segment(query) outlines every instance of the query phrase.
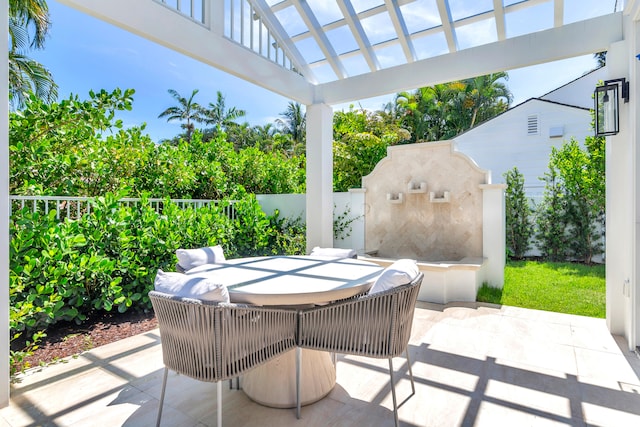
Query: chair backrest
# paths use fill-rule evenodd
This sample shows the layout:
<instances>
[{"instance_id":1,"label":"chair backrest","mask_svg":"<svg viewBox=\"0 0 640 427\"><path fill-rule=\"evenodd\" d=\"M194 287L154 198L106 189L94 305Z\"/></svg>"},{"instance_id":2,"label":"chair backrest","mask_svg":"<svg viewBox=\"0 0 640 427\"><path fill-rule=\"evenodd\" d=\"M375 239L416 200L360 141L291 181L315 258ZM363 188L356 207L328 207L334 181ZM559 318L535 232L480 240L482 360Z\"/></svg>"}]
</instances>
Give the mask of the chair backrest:
<instances>
[{"instance_id":1,"label":"chair backrest","mask_svg":"<svg viewBox=\"0 0 640 427\"><path fill-rule=\"evenodd\" d=\"M368 294L354 299L335 302L327 305L301 310L299 316L298 345L301 347L347 354L355 354L378 358L394 357L403 353L409 342L417 297L424 275L420 272L411 283L378 293Z\"/></svg>"},{"instance_id":2,"label":"chair backrest","mask_svg":"<svg viewBox=\"0 0 640 427\"><path fill-rule=\"evenodd\" d=\"M259 307L235 304L222 304L195 299L183 298L151 290L149 296L157 317L165 366L181 374L203 381L215 382L236 377L276 356L296 347L297 315L296 311L279 308Z\"/></svg>"}]
</instances>

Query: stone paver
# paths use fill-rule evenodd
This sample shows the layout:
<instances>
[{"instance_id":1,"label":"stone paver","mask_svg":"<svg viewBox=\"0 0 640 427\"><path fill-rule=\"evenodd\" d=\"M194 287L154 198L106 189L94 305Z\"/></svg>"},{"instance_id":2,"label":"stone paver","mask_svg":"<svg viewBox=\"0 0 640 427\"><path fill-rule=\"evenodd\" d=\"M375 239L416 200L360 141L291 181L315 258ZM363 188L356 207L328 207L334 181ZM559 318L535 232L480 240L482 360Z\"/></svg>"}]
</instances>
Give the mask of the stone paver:
<instances>
[{"instance_id":1,"label":"stone paver","mask_svg":"<svg viewBox=\"0 0 640 427\"><path fill-rule=\"evenodd\" d=\"M400 424L410 426L488 426L503 425L559 426L603 426L640 425L640 359L627 349L625 340L608 332L604 320L515 308L468 304L438 305L418 302L409 350L416 384L416 394L399 409ZM92 350L67 362L29 372L11 386L12 398L10 406L0 410L0 422L12 427L49 425L75 427L100 425L121 426L147 426L155 424L163 369L158 330ZM296 419L294 410L267 408L250 401L242 391L223 386L223 424L231 426L393 426L393 416L387 361L340 355L337 367L337 385L324 400L302 408L302 419ZM215 384L202 383L171 373L161 424L167 426L215 426L217 413ZM411 392L406 359L395 358L397 389L400 402Z\"/></svg>"}]
</instances>

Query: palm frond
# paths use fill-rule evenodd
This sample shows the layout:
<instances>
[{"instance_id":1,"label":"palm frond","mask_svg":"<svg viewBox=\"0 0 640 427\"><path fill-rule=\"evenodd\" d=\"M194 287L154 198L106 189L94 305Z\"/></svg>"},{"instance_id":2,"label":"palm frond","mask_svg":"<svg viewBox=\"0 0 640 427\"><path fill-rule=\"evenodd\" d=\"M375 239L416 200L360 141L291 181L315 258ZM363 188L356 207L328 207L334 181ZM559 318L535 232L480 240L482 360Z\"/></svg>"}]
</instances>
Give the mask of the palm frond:
<instances>
[{"instance_id":1,"label":"palm frond","mask_svg":"<svg viewBox=\"0 0 640 427\"><path fill-rule=\"evenodd\" d=\"M39 98L48 103L55 101L58 95L58 85L54 82L51 72L42 65L36 61L16 52L9 51L9 97L12 108L18 109L24 106L25 94L32 91Z\"/></svg>"}]
</instances>

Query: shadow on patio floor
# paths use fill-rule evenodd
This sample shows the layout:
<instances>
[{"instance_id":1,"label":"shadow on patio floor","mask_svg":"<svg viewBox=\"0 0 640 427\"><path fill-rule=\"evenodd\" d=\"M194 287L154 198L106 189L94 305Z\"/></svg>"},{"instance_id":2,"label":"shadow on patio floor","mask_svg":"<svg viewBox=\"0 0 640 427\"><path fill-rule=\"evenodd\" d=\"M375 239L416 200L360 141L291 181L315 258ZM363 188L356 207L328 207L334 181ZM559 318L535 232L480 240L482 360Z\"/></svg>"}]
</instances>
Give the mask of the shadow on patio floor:
<instances>
[{"instance_id":1,"label":"shadow on patio floor","mask_svg":"<svg viewBox=\"0 0 640 427\"><path fill-rule=\"evenodd\" d=\"M604 320L510 307L499 307L473 304L441 305L418 303L409 350L416 384L416 395L399 408L400 424L410 426L458 426L533 425L605 426L640 425L640 361L622 338L609 334ZM20 382L12 385L12 400L9 407L0 410L0 419L11 426L149 426L155 423L163 369L159 335L156 330L95 349L67 362L32 371L20 377ZM302 408L302 418L297 421L294 409L271 409L252 402L242 391L223 386L223 425L235 426L393 426L393 417L387 361L340 355L337 366L337 384L327 397L316 403ZM216 384L201 383L182 376L170 374L162 421L164 426L216 426ZM396 358L394 365L398 374L398 397L401 402L411 392L406 359Z\"/></svg>"}]
</instances>

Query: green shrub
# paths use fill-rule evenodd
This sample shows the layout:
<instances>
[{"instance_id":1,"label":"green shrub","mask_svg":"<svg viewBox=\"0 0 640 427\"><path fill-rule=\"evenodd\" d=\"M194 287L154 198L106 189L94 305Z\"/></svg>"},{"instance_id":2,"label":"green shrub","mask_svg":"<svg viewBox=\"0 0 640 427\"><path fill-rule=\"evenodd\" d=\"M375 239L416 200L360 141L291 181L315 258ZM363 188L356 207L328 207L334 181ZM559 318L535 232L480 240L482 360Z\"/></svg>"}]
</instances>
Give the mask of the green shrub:
<instances>
[{"instance_id":1,"label":"green shrub","mask_svg":"<svg viewBox=\"0 0 640 427\"><path fill-rule=\"evenodd\" d=\"M544 178L545 186L544 200L537 206L536 213L536 237L538 242L538 246L543 257L551 261L562 261L566 260L569 252L569 236L565 233L568 226L567 221L567 200L562 190L561 182L555 169L551 168Z\"/></svg>"},{"instance_id":2,"label":"green shrub","mask_svg":"<svg viewBox=\"0 0 640 427\"><path fill-rule=\"evenodd\" d=\"M524 177L515 166L512 170L507 171L504 175L507 186L505 193L506 217L506 244L510 254L513 258L523 258L525 254L530 247L530 240L533 234L533 230L530 217L531 215L531 208L527 199L524 188Z\"/></svg>"},{"instance_id":3,"label":"green shrub","mask_svg":"<svg viewBox=\"0 0 640 427\"><path fill-rule=\"evenodd\" d=\"M175 270L175 250L181 247L191 248L221 244L229 257L277 254L301 254L306 250L305 228L300 221L291 221L264 214L254 195L241 194L242 198L235 205L236 217L230 218L223 210L231 201L223 201L217 206L212 204L206 207L182 209L166 199L159 214L144 199L134 206L125 206L118 201L125 193L118 193L96 198L88 211L79 220L57 219L53 210L47 215L31 212L27 209L14 213L11 220L10 269L10 327L13 340L17 343L19 337L28 348L12 348L12 360L17 363L31 349L35 348L44 331L51 325L61 321L81 323L92 314L117 310L121 313L131 309L141 311L150 310L151 305L147 295L152 288L157 269Z\"/></svg>"},{"instance_id":4,"label":"green shrub","mask_svg":"<svg viewBox=\"0 0 640 427\"><path fill-rule=\"evenodd\" d=\"M537 238L540 250L545 258L554 261L575 260L586 263L591 263L594 254L602 252L603 248L602 244L604 227L605 207L604 151L605 143L604 138L587 137L584 150L574 138L559 148L553 148L551 153L548 172L543 179L546 183L544 200L537 208Z\"/></svg>"}]
</instances>

